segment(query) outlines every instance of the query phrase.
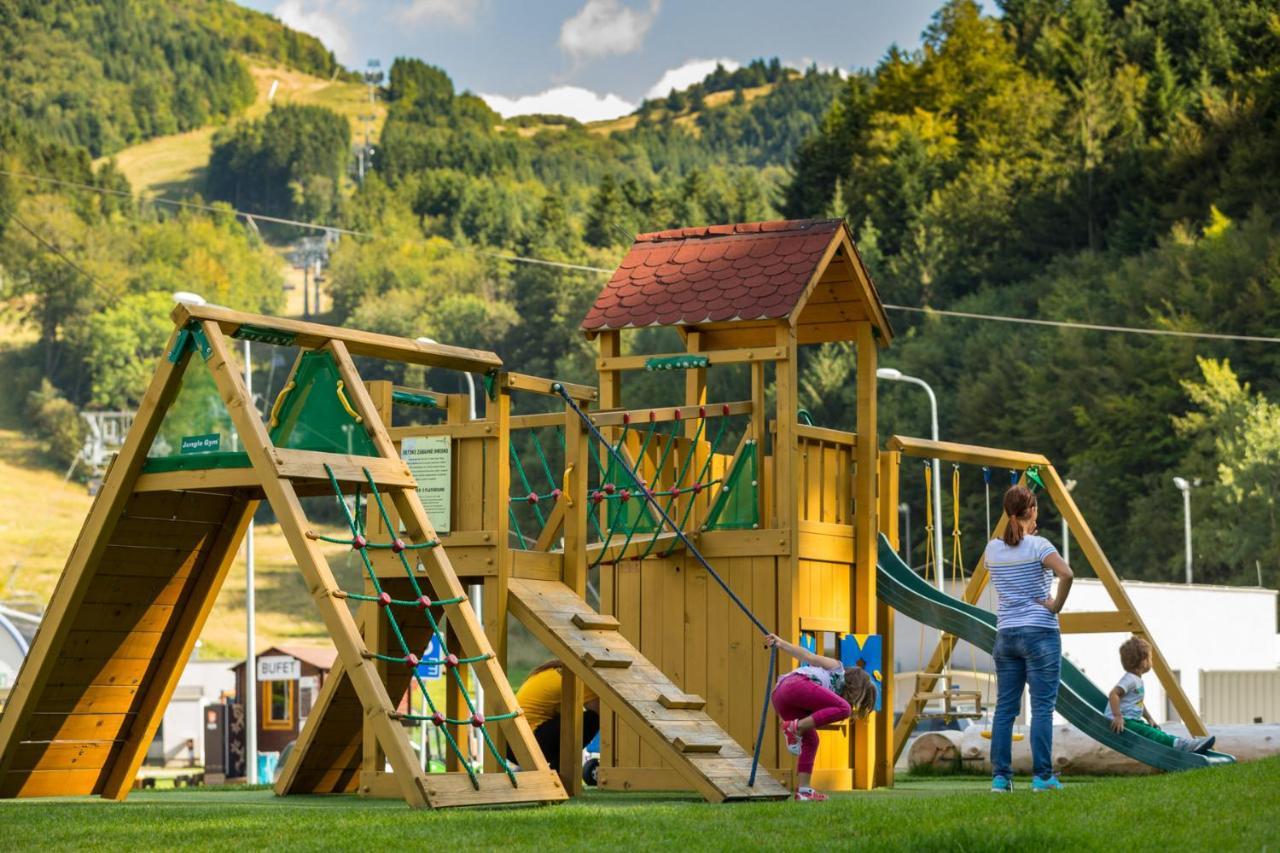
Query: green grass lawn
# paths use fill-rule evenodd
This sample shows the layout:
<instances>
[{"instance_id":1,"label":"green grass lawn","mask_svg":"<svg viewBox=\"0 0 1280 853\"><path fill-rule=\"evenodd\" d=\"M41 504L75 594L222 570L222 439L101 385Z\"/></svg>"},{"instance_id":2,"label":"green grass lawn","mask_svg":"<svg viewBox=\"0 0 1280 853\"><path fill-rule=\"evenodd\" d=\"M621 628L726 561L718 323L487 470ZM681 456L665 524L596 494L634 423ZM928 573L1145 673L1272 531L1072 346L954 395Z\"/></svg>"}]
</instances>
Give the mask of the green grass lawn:
<instances>
[{"instance_id":1,"label":"green grass lawn","mask_svg":"<svg viewBox=\"0 0 1280 853\"><path fill-rule=\"evenodd\" d=\"M158 849L167 848L232 849L530 849L590 848L823 850L838 849L1015 850L1274 849L1280 845L1280 757L1260 762L1158 777L1107 779L1067 779L1068 790L1055 794L1032 794L1024 783L1009 797L989 794L985 778L902 778L895 789L837 796L826 804L777 803L708 805L688 796L592 793L572 803L550 807L415 812L394 801L363 801L350 797L296 797L283 802L266 790L188 789L137 793L122 805L79 799L0 801L0 843L6 849L33 848Z\"/></svg>"}]
</instances>

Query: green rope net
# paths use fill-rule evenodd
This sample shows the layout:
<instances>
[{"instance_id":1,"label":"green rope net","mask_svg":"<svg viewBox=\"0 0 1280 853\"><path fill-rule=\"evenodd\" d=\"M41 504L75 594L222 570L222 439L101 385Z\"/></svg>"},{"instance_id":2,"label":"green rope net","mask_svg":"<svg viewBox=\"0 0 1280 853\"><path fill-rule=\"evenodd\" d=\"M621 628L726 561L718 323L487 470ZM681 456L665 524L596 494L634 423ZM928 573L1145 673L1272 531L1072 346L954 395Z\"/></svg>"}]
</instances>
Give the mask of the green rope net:
<instances>
[{"instance_id":1,"label":"green rope net","mask_svg":"<svg viewBox=\"0 0 1280 853\"><path fill-rule=\"evenodd\" d=\"M350 539L314 535L317 540L350 545L360 556L374 595L345 592L345 597L358 601L376 603L387 619L391 634L402 652L399 656L368 652L369 658L410 667L412 681L418 688L430 715L400 714L401 719L433 723L443 734L448 745L466 771L473 786L479 791L479 781L475 770L447 726L469 725L476 729L487 748L513 784L517 784L516 776L490 736L486 727L488 723L511 719L520 715L520 709L486 718L476 705L459 671L462 666L473 665L490 659L491 655L461 657L448 651L445 637L432 608L464 605L468 602L465 596L433 600L424 592L406 555L415 551L436 548L440 543L436 540L408 544L398 537L387 543L369 543L360 519L361 489L356 490L354 510L348 506L333 470L326 464L325 469L351 533ZM464 700L470 716L462 719L449 718L436 706L418 669L423 663L443 666ZM427 618L432 636L438 640L444 653L439 659L423 659L428 643L420 654L412 649L395 615L397 608L421 610ZM396 599L384 590L368 553L375 549L388 549L398 557L415 597L411 599ZM381 495L368 469L363 470L368 487L386 530L396 530Z\"/></svg>"}]
</instances>

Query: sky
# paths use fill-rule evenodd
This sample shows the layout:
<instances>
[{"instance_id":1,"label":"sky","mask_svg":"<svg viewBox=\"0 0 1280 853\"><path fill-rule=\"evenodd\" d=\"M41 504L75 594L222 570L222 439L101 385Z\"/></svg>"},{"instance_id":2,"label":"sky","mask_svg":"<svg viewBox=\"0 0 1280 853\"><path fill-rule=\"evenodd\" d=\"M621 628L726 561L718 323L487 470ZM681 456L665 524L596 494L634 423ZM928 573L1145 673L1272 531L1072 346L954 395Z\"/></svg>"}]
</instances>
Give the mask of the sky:
<instances>
[{"instance_id":1,"label":"sky","mask_svg":"<svg viewBox=\"0 0 1280 853\"><path fill-rule=\"evenodd\" d=\"M853 69L874 67L892 44L914 50L941 0L722 0L238 0L242 5L272 14L289 26L320 37L344 66L362 71L370 59L378 59L385 71L398 56L416 57L446 70L458 89L478 93L503 116L535 112L566 114L587 122L631 113L643 98L658 96L698 81L719 62L731 69L758 57L775 57L790 66Z\"/></svg>"}]
</instances>

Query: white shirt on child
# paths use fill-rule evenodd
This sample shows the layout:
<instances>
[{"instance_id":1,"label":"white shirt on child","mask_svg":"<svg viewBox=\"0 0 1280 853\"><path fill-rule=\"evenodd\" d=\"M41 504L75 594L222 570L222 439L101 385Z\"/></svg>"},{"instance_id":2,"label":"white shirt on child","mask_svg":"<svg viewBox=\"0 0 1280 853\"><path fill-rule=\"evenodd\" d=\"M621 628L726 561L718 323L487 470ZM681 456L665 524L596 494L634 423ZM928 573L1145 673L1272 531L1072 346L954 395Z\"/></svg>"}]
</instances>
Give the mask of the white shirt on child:
<instances>
[{"instance_id":1,"label":"white shirt on child","mask_svg":"<svg viewBox=\"0 0 1280 853\"><path fill-rule=\"evenodd\" d=\"M1144 685L1141 677L1131 672L1126 672L1116 685L1122 692L1119 702L1122 719L1144 720ZM1109 719L1114 719L1109 701L1105 712Z\"/></svg>"},{"instance_id":2,"label":"white shirt on child","mask_svg":"<svg viewBox=\"0 0 1280 853\"><path fill-rule=\"evenodd\" d=\"M781 677L800 676L840 696L844 686L844 668L832 670L812 665L803 665Z\"/></svg>"}]
</instances>

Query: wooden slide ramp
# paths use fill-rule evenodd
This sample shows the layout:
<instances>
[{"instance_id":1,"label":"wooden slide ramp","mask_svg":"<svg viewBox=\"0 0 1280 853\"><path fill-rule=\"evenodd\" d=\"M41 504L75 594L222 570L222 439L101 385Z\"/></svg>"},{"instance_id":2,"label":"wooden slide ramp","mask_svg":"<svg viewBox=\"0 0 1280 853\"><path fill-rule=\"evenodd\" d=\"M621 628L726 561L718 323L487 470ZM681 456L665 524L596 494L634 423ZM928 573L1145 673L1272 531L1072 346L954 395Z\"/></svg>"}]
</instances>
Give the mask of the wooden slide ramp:
<instances>
[{"instance_id":1,"label":"wooden slide ramp","mask_svg":"<svg viewBox=\"0 0 1280 853\"><path fill-rule=\"evenodd\" d=\"M45 618L0 724L0 798L96 793L119 800L131 788L135 775L205 619L227 571L256 502L235 495L184 491L157 491L114 497L105 491L98 496L85 529L55 593L50 610L62 618Z\"/></svg>"},{"instance_id":2,"label":"wooden slide ramp","mask_svg":"<svg viewBox=\"0 0 1280 853\"><path fill-rule=\"evenodd\" d=\"M705 712L703 698L685 693L617 631L617 619L596 613L563 582L512 578L509 589L511 613L522 623L679 773L709 801L788 798L789 793L765 768L759 768L754 787L748 787L752 757Z\"/></svg>"}]
</instances>

